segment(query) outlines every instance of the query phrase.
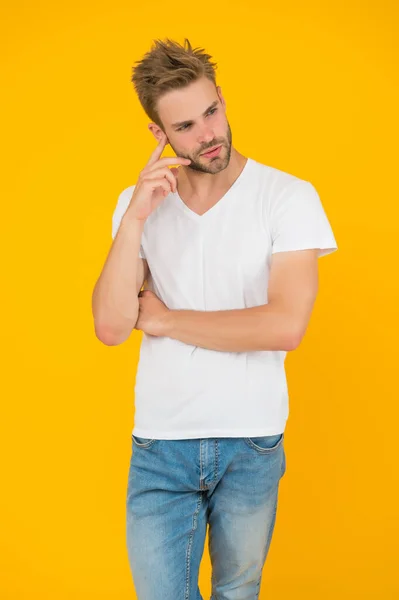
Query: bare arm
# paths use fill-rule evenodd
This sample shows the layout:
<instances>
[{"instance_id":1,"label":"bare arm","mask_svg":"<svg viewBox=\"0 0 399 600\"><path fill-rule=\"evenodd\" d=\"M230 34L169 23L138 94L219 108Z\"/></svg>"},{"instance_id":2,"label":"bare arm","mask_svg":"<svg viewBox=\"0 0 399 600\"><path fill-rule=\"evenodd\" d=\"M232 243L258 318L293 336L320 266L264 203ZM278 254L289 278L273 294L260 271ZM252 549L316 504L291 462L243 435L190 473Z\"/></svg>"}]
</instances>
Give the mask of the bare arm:
<instances>
[{"instance_id":1,"label":"bare arm","mask_svg":"<svg viewBox=\"0 0 399 600\"><path fill-rule=\"evenodd\" d=\"M124 342L130 334L136 324L139 306L138 295L144 281L148 276L148 268L147 261L138 257L141 238L144 222L131 217L128 210L122 218L121 223L110 250L101 273L94 288L92 298L92 310L96 335L98 339L107 345L113 345L115 337L120 341L121 334ZM136 261L132 260L132 256L137 256Z\"/></svg>"},{"instance_id":2,"label":"bare arm","mask_svg":"<svg viewBox=\"0 0 399 600\"><path fill-rule=\"evenodd\" d=\"M147 261L138 258L142 235L145 221L170 191L176 191L176 182L177 168L169 169L169 165L190 164L190 159L178 157L160 157L168 138L163 134L145 167L140 174L128 207L123 215L112 245L101 273L93 291L92 300L92 308L96 337L106 345L117 345L128 339L138 320L139 308L138 294L148 273Z\"/></svg>"},{"instance_id":3,"label":"bare arm","mask_svg":"<svg viewBox=\"0 0 399 600\"><path fill-rule=\"evenodd\" d=\"M318 249L305 249L307 250L273 253L268 288L268 303L250 308L215 311L170 310L162 321L163 335L191 345L218 351L237 352L267 350L276 351L291 351L297 348L305 334L316 298L318 289ZM154 302L153 298L148 299L142 298L139 303L144 304Z\"/></svg>"}]
</instances>

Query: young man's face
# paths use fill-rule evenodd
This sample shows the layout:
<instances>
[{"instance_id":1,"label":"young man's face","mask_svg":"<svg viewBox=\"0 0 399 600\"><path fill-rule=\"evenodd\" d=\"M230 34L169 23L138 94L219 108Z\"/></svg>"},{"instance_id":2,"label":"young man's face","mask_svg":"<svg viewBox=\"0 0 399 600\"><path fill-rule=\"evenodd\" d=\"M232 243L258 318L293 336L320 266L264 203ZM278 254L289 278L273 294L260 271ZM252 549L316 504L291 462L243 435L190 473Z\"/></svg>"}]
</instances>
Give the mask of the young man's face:
<instances>
[{"instance_id":1,"label":"young man's face","mask_svg":"<svg viewBox=\"0 0 399 600\"><path fill-rule=\"evenodd\" d=\"M224 100L220 92L208 78L204 77L183 89L170 91L160 98L158 102L158 113L163 125L170 144L177 156L189 158L192 162L186 167L198 171L214 174L220 172L228 166L230 160L232 141L231 129L226 117ZM221 144L221 149L217 155L212 157L205 156L204 152Z\"/></svg>"}]
</instances>

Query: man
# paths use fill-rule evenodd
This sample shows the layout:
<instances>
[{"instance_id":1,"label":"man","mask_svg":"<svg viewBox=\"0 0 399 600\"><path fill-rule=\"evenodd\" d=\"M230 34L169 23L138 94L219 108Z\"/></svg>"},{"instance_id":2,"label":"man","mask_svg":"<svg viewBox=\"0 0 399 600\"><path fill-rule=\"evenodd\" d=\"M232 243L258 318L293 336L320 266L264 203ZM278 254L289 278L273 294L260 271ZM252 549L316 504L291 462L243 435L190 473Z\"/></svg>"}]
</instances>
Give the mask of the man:
<instances>
[{"instance_id":1,"label":"man","mask_svg":"<svg viewBox=\"0 0 399 600\"><path fill-rule=\"evenodd\" d=\"M138 600L201 599L197 578L208 524L212 571L212 600L257 599L264 565L275 524L279 481L285 472L284 431L288 413L288 394L284 366L285 355L299 346L309 322L318 287L317 258L337 250L337 244L317 192L311 183L242 155L232 146L232 133L226 115L226 104L215 78L215 65L204 51L168 40L157 42L134 69L133 82L140 101L151 122L149 126L158 144L135 184L121 191L112 219L113 244L93 295L93 311L98 338L110 346L126 340L134 328L144 331L135 386L135 417L127 495L127 548ZM176 158L160 158L166 143L173 148Z\"/></svg>"}]
</instances>

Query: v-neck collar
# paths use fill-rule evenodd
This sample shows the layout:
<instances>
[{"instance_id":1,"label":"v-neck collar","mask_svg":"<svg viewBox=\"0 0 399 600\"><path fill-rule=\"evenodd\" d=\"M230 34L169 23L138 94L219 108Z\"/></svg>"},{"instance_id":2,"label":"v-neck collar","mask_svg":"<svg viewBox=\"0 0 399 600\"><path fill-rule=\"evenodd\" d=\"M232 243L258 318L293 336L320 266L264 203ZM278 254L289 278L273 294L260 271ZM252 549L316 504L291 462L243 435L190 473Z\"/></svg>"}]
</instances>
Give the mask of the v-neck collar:
<instances>
[{"instance_id":1,"label":"v-neck collar","mask_svg":"<svg viewBox=\"0 0 399 600\"><path fill-rule=\"evenodd\" d=\"M242 170L237 178L221 198L214 205L201 215L197 214L187 206L181 198L177 191L171 194L175 205L189 217L194 220L202 223L209 219L216 211L219 206L224 203L230 194L238 187L245 177L250 168L252 162L252 159L248 157L246 162Z\"/></svg>"}]
</instances>

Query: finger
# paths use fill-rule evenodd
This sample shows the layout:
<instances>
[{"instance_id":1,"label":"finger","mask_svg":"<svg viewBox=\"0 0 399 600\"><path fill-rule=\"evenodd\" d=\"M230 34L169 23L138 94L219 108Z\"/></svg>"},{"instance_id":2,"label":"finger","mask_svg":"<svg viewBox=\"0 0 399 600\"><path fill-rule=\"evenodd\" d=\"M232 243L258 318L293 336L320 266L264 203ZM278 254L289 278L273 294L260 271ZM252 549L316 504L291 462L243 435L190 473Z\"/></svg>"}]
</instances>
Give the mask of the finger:
<instances>
[{"instance_id":1,"label":"finger","mask_svg":"<svg viewBox=\"0 0 399 600\"><path fill-rule=\"evenodd\" d=\"M162 167L165 167L171 165L187 165L191 163L192 160L181 157L165 157L152 164L148 164L142 169L141 173L146 173Z\"/></svg>"},{"instance_id":2,"label":"finger","mask_svg":"<svg viewBox=\"0 0 399 600\"><path fill-rule=\"evenodd\" d=\"M144 175L143 180L159 179L159 178L163 177L169 181L172 191L176 191L176 178L172 171L166 167L165 168L153 170L154 171L149 171Z\"/></svg>"},{"instance_id":3,"label":"finger","mask_svg":"<svg viewBox=\"0 0 399 600\"><path fill-rule=\"evenodd\" d=\"M142 180L142 185L144 185L149 186L152 191L153 191L158 187L159 187L163 188L164 192L164 196L165 196L171 192L171 184L167 178L165 177L160 177L162 178L154 179L150 178Z\"/></svg>"},{"instance_id":4,"label":"finger","mask_svg":"<svg viewBox=\"0 0 399 600\"><path fill-rule=\"evenodd\" d=\"M152 153L148 162L147 165L151 165L158 161L166 144L167 138L166 134L162 134L162 136L158 144Z\"/></svg>"}]
</instances>

